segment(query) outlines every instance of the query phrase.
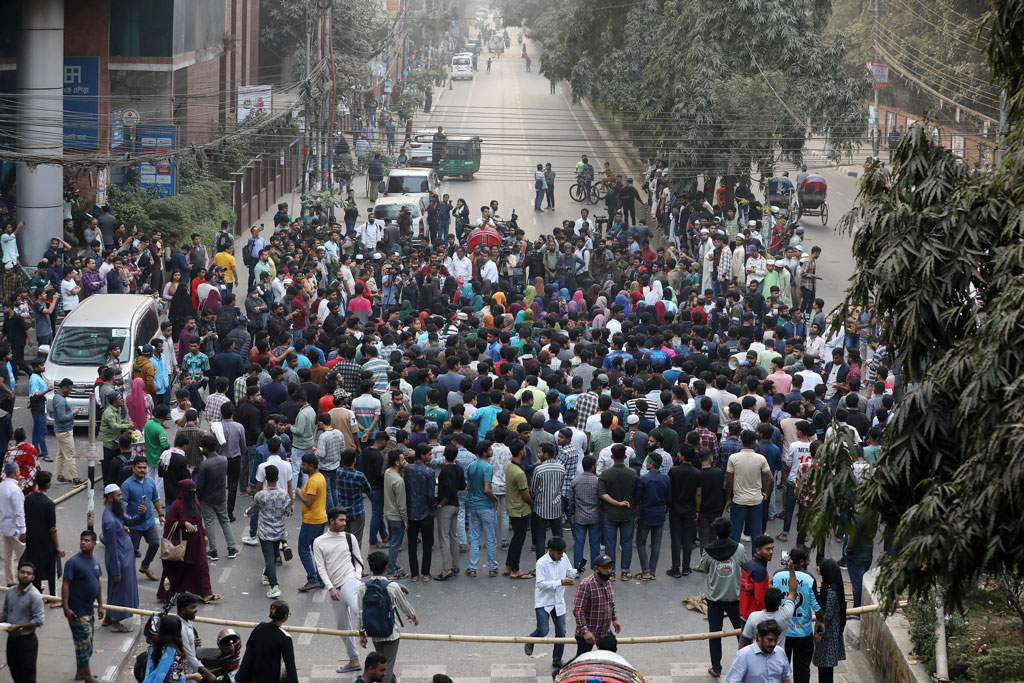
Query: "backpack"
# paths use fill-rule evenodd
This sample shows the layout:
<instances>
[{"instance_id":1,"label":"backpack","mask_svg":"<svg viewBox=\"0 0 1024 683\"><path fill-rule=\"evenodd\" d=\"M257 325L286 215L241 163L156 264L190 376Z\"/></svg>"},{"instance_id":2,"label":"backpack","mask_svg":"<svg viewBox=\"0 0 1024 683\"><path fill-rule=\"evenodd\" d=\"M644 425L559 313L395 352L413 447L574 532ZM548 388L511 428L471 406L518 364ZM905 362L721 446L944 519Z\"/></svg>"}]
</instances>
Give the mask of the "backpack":
<instances>
[{"instance_id":1,"label":"backpack","mask_svg":"<svg viewBox=\"0 0 1024 683\"><path fill-rule=\"evenodd\" d=\"M252 251L256 238L254 237L249 237L246 244L245 249L242 256L243 264L248 267L251 267L255 261L252 255Z\"/></svg>"},{"instance_id":2,"label":"backpack","mask_svg":"<svg viewBox=\"0 0 1024 683\"><path fill-rule=\"evenodd\" d=\"M395 628L395 610L389 593L387 589L389 582L385 580L368 580L366 584L362 607L363 629L369 638L389 638Z\"/></svg>"},{"instance_id":3,"label":"backpack","mask_svg":"<svg viewBox=\"0 0 1024 683\"><path fill-rule=\"evenodd\" d=\"M228 232L220 231L216 234L215 243L215 253L218 253L224 250L233 243L233 238Z\"/></svg>"}]
</instances>

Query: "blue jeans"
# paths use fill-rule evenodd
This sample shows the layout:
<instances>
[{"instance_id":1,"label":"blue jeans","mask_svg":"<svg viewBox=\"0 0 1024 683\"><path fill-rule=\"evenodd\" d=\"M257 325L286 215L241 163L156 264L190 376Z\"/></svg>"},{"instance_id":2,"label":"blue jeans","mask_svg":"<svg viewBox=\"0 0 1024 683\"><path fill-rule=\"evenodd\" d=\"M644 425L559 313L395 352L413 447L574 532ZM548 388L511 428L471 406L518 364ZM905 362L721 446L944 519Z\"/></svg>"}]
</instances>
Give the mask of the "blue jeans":
<instances>
[{"instance_id":1,"label":"blue jeans","mask_svg":"<svg viewBox=\"0 0 1024 683\"><path fill-rule=\"evenodd\" d=\"M326 483L326 495L325 500L326 510L329 510L335 506L335 491L337 484L337 469L333 470L322 470L321 473L325 477Z\"/></svg>"},{"instance_id":2,"label":"blue jeans","mask_svg":"<svg viewBox=\"0 0 1024 683\"><path fill-rule=\"evenodd\" d=\"M395 573L398 567L397 563L399 552L405 536L405 527L402 521L387 520L390 541L388 551L388 563L387 570L389 574Z\"/></svg>"},{"instance_id":3,"label":"blue jeans","mask_svg":"<svg viewBox=\"0 0 1024 683\"><path fill-rule=\"evenodd\" d=\"M873 559L873 551L870 549L862 553L847 553L846 558L852 591L853 607L859 607L862 603L862 595L863 577L870 567Z\"/></svg>"},{"instance_id":4,"label":"blue jeans","mask_svg":"<svg viewBox=\"0 0 1024 683\"><path fill-rule=\"evenodd\" d=\"M468 496L465 491L458 492L459 510L457 518L457 535L459 546L466 546L468 542L466 527L467 520Z\"/></svg>"},{"instance_id":5,"label":"blue jeans","mask_svg":"<svg viewBox=\"0 0 1024 683\"><path fill-rule=\"evenodd\" d=\"M310 524L302 522L300 529L298 544L298 555L307 575L307 583L319 583L320 581L312 556L311 548L315 539L322 535L325 524Z\"/></svg>"},{"instance_id":6,"label":"blue jeans","mask_svg":"<svg viewBox=\"0 0 1024 683\"><path fill-rule=\"evenodd\" d=\"M584 558L584 550L585 542L589 533L590 560L591 566L600 553L600 546L602 538L601 525L599 522L588 524L573 523L573 529L572 529L574 544L573 552L574 556L574 566L578 567Z\"/></svg>"},{"instance_id":7,"label":"blue jeans","mask_svg":"<svg viewBox=\"0 0 1024 683\"><path fill-rule=\"evenodd\" d=\"M750 535L751 539L755 538L762 533L761 504L753 505L740 505L733 502L730 512L730 516L732 523L732 531L731 536L732 540L739 542L745 526L748 521L750 526Z\"/></svg>"},{"instance_id":8,"label":"blue jeans","mask_svg":"<svg viewBox=\"0 0 1024 683\"><path fill-rule=\"evenodd\" d=\"M605 548L607 554L611 556L613 561L615 560L616 537L618 536L620 551L620 566L622 572L628 572L630 568L632 552L632 543L634 532L633 519L619 522L604 519L602 523Z\"/></svg>"},{"instance_id":9,"label":"blue jeans","mask_svg":"<svg viewBox=\"0 0 1024 683\"><path fill-rule=\"evenodd\" d=\"M566 631L565 626L566 622L565 618L565 614L560 615L556 615L553 607L550 611L543 607L535 607L536 619L536 628L530 635L530 637L547 637L549 630L549 615L555 626L555 636L560 638L565 636ZM554 647L552 663L558 663L562 662L564 648L564 644L556 644Z\"/></svg>"},{"instance_id":10,"label":"blue jeans","mask_svg":"<svg viewBox=\"0 0 1024 683\"><path fill-rule=\"evenodd\" d=\"M535 197L534 206L536 211L542 210L542 202L545 196L545 192L543 188L538 188L540 189L535 189Z\"/></svg>"},{"instance_id":11,"label":"blue jeans","mask_svg":"<svg viewBox=\"0 0 1024 683\"><path fill-rule=\"evenodd\" d=\"M469 555L468 570L476 571L479 558L479 543L482 530L485 539L488 565L489 570L496 571L498 567L496 557L495 524L496 515L493 508L484 509L468 509L470 527L469 532Z\"/></svg>"},{"instance_id":12,"label":"blue jeans","mask_svg":"<svg viewBox=\"0 0 1024 683\"><path fill-rule=\"evenodd\" d=\"M41 457L48 457L48 451L46 442L47 426L46 413L32 414L33 423L32 434L32 442Z\"/></svg>"},{"instance_id":13,"label":"blue jeans","mask_svg":"<svg viewBox=\"0 0 1024 683\"><path fill-rule=\"evenodd\" d=\"M369 497L371 504L371 513L369 543L374 544L387 538L386 528L383 517L384 494L383 490L371 490Z\"/></svg>"},{"instance_id":14,"label":"blue jeans","mask_svg":"<svg viewBox=\"0 0 1024 683\"><path fill-rule=\"evenodd\" d=\"M450 221L446 222L439 222L439 227L440 237L442 241L442 246L447 245L447 241L450 230Z\"/></svg>"},{"instance_id":15,"label":"blue jeans","mask_svg":"<svg viewBox=\"0 0 1024 683\"><path fill-rule=\"evenodd\" d=\"M310 449L304 449L293 447L291 458L292 469L291 476L293 491L297 491L301 489L300 480L304 481L304 477L301 473L300 467L302 458L305 454L311 452Z\"/></svg>"}]
</instances>

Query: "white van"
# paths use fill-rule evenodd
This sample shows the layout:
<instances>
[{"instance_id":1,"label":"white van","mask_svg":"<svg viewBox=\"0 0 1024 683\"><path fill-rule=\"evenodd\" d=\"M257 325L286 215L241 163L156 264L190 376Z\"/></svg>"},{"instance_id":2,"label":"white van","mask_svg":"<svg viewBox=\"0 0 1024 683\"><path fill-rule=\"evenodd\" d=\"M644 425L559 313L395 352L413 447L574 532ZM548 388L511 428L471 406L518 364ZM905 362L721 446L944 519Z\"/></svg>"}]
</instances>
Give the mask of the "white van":
<instances>
[{"instance_id":1,"label":"white van","mask_svg":"<svg viewBox=\"0 0 1024 683\"><path fill-rule=\"evenodd\" d=\"M73 411L76 424L88 424L89 401L92 397L98 367L107 361L109 341L119 341L122 345L120 359L123 372L122 378L126 388L131 386L131 373L139 348L158 335L160 321L157 301L151 296L123 294L105 294L88 297L68 314L58 330L52 345L40 347L40 352L46 355L45 375L55 383L67 377L74 382L68 402ZM52 393L47 395L47 419L52 421Z\"/></svg>"},{"instance_id":2,"label":"white van","mask_svg":"<svg viewBox=\"0 0 1024 683\"><path fill-rule=\"evenodd\" d=\"M429 202L431 193L439 196L440 181L434 170L429 168L407 168L405 169L392 169L386 180L384 197L416 197L422 199L425 207Z\"/></svg>"},{"instance_id":3,"label":"white van","mask_svg":"<svg viewBox=\"0 0 1024 683\"><path fill-rule=\"evenodd\" d=\"M450 73L452 80L463 79L473 80L472 55L469 53L459 53L452 57Z\"/></svg>"}]
</instances>

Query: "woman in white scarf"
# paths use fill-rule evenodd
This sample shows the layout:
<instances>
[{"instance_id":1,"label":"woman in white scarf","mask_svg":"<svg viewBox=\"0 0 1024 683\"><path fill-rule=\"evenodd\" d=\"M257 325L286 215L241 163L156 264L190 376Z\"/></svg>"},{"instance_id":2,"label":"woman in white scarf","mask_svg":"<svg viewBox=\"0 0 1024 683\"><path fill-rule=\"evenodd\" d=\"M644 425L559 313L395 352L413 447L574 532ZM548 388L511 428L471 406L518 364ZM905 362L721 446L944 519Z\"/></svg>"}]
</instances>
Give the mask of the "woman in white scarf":
<instances>
[{"instance_id":1,"label":"woman in white scarf","mask_svg":"<svg viewBox=\"0 0 1024 683\"><path fill-rule=\"evenodd\" d=\"M662 283L658 280L653 280L649 286L644 288L644 299L647 306L651 307L664 298Z\"/></svg>"}]
</instances>

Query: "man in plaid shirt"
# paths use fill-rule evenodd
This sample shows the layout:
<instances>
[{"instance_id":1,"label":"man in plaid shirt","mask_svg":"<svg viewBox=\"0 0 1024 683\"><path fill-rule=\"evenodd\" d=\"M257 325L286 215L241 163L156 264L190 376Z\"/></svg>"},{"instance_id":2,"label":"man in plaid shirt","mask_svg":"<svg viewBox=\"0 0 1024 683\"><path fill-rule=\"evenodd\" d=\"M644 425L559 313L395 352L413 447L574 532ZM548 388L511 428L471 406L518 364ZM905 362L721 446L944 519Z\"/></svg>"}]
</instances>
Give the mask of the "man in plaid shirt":
<instances>
[{"instance_id":1,"label":"man in plaid shirt","mask_svg":"<svg viewBox=\"0 0 1024 683\"><path fill-rule=\"evenodd\" d=\"M697 426L694 432L700 437L699 445L701 449L707 448L711 451L713 458L713 462L718 462L719 452L717 436L707 428L710 418L709 414L701 412L697 416Z\"/></svg>"},{"instance_id":2,"label":"man in plaid shirt","mask_svg":"<svg viewBox=\"0 0 1024 683\"><path fill-rule=\"evenodd\" d=\"M562 527L567 530L572 527L567 523L570 519L568 511L568 504L571 485L574 478L581 469L579 465L583 455L578 447L572 444L573 433L571 428L565 427L558 431L557 435L558 453L557 460L566 468L561 492L563 512L566 520Z\"/></svg>"},{"instance_id":3,"label":"man in plaid shirt","mask_svg":"<svg viewBox=\"0 0 1024 683\"><path fill-rule=\"evenodd\" d=\"M576 402L576 407L579 424L585 425L588 418L597 413L599 406L599 397L602 385L602 383L596 375L592 380L591 385L591 391L579 396Z\"/></svg>"},{"instance_id":4,"label":"man in plaid shirt","mask_svg":"<svg viewBox=\"0 0 1024 683\"><path fill-rule=\"evenodd\" d=\"M719 447L718 454L720 467L725 473L727 466L729 457L734 454L740 451L743 447L739 437L743 427L737 422L730 422L726 427L727 437L723 439Z\"/></svg>"},{"instance_id":5,"label":"man in plaid shirt","mask_svg":"<svg viewBox=\"0 0 1024 683\"><path fill-rule=\"evenodd\" d=\"M365 512L363 504L363 496L371 494L371 487L364 473L355 468L357 453L355 449L346 448L341 453L341 467L337 470L335 495L336 499L336 505L346 510L348 522L347 530L361 542L365 521Z\"/></svg>"},{"instance_id":6,"label":"man in plaid shirt","mask_svg":"<svg viewBox=\"0 0 1024 683\"><path fill-rule=\"evenodd\" d=\"M582 581L577 591L574 603L573 614L576 622L575 637L577 644L576 657L591 651L600 637L612 631L619 634L621 627L616 615L613 589L611 583L614 572L614 563L608 555L603 554L594 560L594 573Z\"/></svg>"},{"instance_id":7,"label":"man in plaid shirt","mask_svg":"<svg viewBox=\"0 0 1024 683\"><path fill-rule=\"evenodd\" d=\"M331 369L325 379L325 383L329 387L333 384L336 389L342 389L352 395L357 395L360 387L361 374L363 367L354 361L355 353L355 347L347 345L339 348L339 353L343 357Z\"/></svg>"}]
</instances>

